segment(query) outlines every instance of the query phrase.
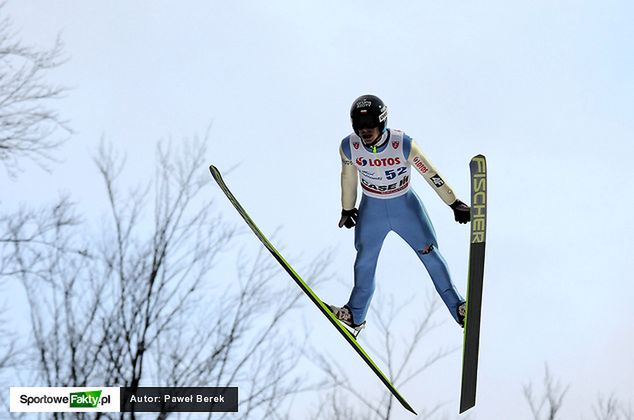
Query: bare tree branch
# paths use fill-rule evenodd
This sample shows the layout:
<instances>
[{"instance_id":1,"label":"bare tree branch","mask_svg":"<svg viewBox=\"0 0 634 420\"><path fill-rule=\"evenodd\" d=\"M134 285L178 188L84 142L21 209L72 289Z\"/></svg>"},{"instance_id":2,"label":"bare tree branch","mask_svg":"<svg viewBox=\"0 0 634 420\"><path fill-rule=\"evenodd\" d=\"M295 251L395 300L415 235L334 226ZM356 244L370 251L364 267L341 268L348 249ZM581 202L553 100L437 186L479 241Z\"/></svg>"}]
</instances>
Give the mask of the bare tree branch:
<instances>
[{"instance_id":1,"label":"bare tree branch","mask_svg":"<svg viewBox=\"0 0 634 420\"><path fill-rule=\"evenodd\" d=\"M7 234L1 238L3 264L0 268L2 275L21 280L31 311L32 348L30 366L37 371L40 383L49 386L82 386L93 383L115 386L139 387L145 384L169 386L240 386L242 418L283 418L287 413L289 397L319 388L322 384L298 373L296 368L306 351L305 345L293 332L286 331L301 314L297 312L303 296L261 246L255 256L240 253L235 273L217 269L219 264L226 265L227 250L233 247L238 230L224 222L201 193L209 181L204 160L207 137L183 141L177 151L169 143L160 143L157 148L158 166L153 180L124 193L120 186L126 160L103 141L94 160L104 181L109 217L94 231L74 214L73 204L65 198L53 209L40 214L24 210L0 219ZM305 277L316 285L330 277L327 270L331 255L325 251L304 268ZM135 418L134 412L121 418Z\"/></svg>"},{"instance_id":2,"label":"bare tree branch","mask_svg":"<svg viewBox=\"0 0 634 420\"><path fill-rule=\"evenodd\" d=\"M599 396L596 405L593 409L593 412L595 420L634 420L634 412L631 406L626 407L616 396L612 395L606 398L600 395Z\"/></svg>"},{"instance_id":3,"label":"bare tree branch","mask_svg":"<svg viewBox=\"0 0 634 420\"><path fill-rule=\"evenodd\" d=\"M551 375L548 365L546 364L543 382L544 386L543 395L538 397L534 394L532 384L523 385L523 390L524 396L529 406L534 419L537 420L545 419L550 420L555 420L559 418L558 415L562 406L565 396L569 389L569 385L562 389L561 385L555 382Z\"/></svg>"},{"instance_id":4,"label":"bare tree branch","mask_svg":"<svg viewBox=\"0 0 634 420\"><path fill-rule=\"evenodd\" d=\"M19 161L29 159L45 169L47 162L55 160L52 151L60 146L72 131L65 120L49 105L50 101L61 99L67 88L49 83L46 78L50 71L60 66L66 61L63 57L63 43L58 36L53 47L44 51L24 45L17 33L13 32L11 19L7 16L1 16L6 3L2 2L0 6L0 160L10 176L15 176L20 169Z\"/></svg>"}]
</instances>

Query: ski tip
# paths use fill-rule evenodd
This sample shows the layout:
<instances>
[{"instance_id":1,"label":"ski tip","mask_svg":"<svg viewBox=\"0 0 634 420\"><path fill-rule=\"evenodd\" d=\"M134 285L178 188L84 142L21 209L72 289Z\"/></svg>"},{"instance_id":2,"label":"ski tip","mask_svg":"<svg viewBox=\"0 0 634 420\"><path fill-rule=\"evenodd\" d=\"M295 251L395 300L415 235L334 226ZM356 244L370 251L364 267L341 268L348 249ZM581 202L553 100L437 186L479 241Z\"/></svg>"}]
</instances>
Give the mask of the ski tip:
<instances>
[{"instance_id":1,"label":"ski tip","mask_svg":"<svg viewBox=\"0 0 634 420\"><path fill-rule=\"evenodd\" d=\"M418 414L411 406L400 394L398 395L394 394L402 405L403 407L415 415L419 415Z\"/></svg>"},{"instance_id":2,"label":"ski tip","mask_svg":"<svg viewBox=\"0 0 634 420\"><path fill-rule=\"evenodd\" d=\"M474 170L479 173L482 172L486 172L487 161L485 156L481 154L480 154L473 157L470 162L469 165L473 173Z\"/></svg>"},{"instance_id":3,"label":"ski tip","mask_svg":"<svg viewBox=\"0 0 634 420\"><path fill-rule=\"evenodd\" d=\"M462 414L470 409L474 407L474 405L463 405L461 404L459 412L459 414Z\"/></svg>"},{"instance_id":4,"label":"ski tip","mask_svg":"<svg viewBox=\"0 0 634 420\"><path fill-rule=\"evenodd\" d=\"M212 164L212 165L209 166L209 170L212 176L215 180L219 182L221 179L222 178L220 172L217 168L217 167Z\"/></svg>"},{"instance_id":5,"label":"ski tip","mask_svg":"<svg viewBox=\"0 0 634 420\"><path fill-rule=\"evenodd\" d=\"M407 401L406 401L401 397L399 398L397 398L403 407L404 408L415 415L418 415L418 413L411 407Z\"/></svg>"}]
</instances>

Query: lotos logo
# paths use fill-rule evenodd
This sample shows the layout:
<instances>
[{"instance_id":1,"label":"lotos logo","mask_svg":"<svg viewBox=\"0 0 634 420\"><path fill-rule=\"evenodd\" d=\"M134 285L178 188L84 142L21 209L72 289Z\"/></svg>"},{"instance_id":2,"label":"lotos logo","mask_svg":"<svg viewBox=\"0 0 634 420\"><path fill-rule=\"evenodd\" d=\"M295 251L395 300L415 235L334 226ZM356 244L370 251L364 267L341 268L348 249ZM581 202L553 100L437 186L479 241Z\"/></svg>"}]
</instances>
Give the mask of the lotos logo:
<instances>
[{"instance_id":1,"label":"lotos logo","mask_svg":"<svg viewBox=\"0 0 634 420\"><path fill-rule=\"evenodd\" d=\"M418 156L416 156L413 161L415 166L421 173L425 173L428 172L428 168L426 166Z\"/></svg>"},{"instance_id":2,"label":"lotos logo","mask_svg":"<svg viewBox=\"0 0 634 420\"><path fill-rule=\"evenodd\" d=\"M359 166L366 166L366 165L375 167L386 166L392 166L401 164L401 159L399 157L393 158L372 159L368 159L360 157L356 159L356 165Z\"/></svg>"}]
</instances>

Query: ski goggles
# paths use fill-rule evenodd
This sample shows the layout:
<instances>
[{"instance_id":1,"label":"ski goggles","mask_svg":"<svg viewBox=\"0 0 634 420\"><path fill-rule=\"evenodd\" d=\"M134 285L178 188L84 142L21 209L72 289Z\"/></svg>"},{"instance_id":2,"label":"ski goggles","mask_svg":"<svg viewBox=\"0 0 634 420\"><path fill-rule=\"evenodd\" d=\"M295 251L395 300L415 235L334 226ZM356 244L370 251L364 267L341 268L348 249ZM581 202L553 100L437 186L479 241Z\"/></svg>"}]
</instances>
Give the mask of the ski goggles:
<instances>
[{"instance_id":1,"label":"ski goggles","mask_svg":"<svg viewBox=\"0 0 634 420\"><path fill-rule=\"evenodd\" d=\"M371 129L380 126L379 122L374 116L368 115L363 115L357 117L353 119L352 123L354 130L367 129Z\"/></svg>"}]
</instances>

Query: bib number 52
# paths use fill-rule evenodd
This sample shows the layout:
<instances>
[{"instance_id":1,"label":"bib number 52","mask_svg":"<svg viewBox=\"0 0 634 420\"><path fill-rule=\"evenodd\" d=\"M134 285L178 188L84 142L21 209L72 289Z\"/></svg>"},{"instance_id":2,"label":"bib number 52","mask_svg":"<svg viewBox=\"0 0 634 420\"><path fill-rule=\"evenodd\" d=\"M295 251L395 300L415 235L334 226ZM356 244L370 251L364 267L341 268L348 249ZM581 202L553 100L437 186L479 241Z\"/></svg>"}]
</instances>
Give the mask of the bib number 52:
<instances>
[{"instance_id":1,"label":"bib number 52","mask_svg":"<svg viewBox=\"0 0 634 420\"><path fill-rule=\"evenodd\" d=\"M407 169L406 167L399 167L395 169L385 170L386 179L390 180L405 173Z\"/></svg>"}]
</instances>

